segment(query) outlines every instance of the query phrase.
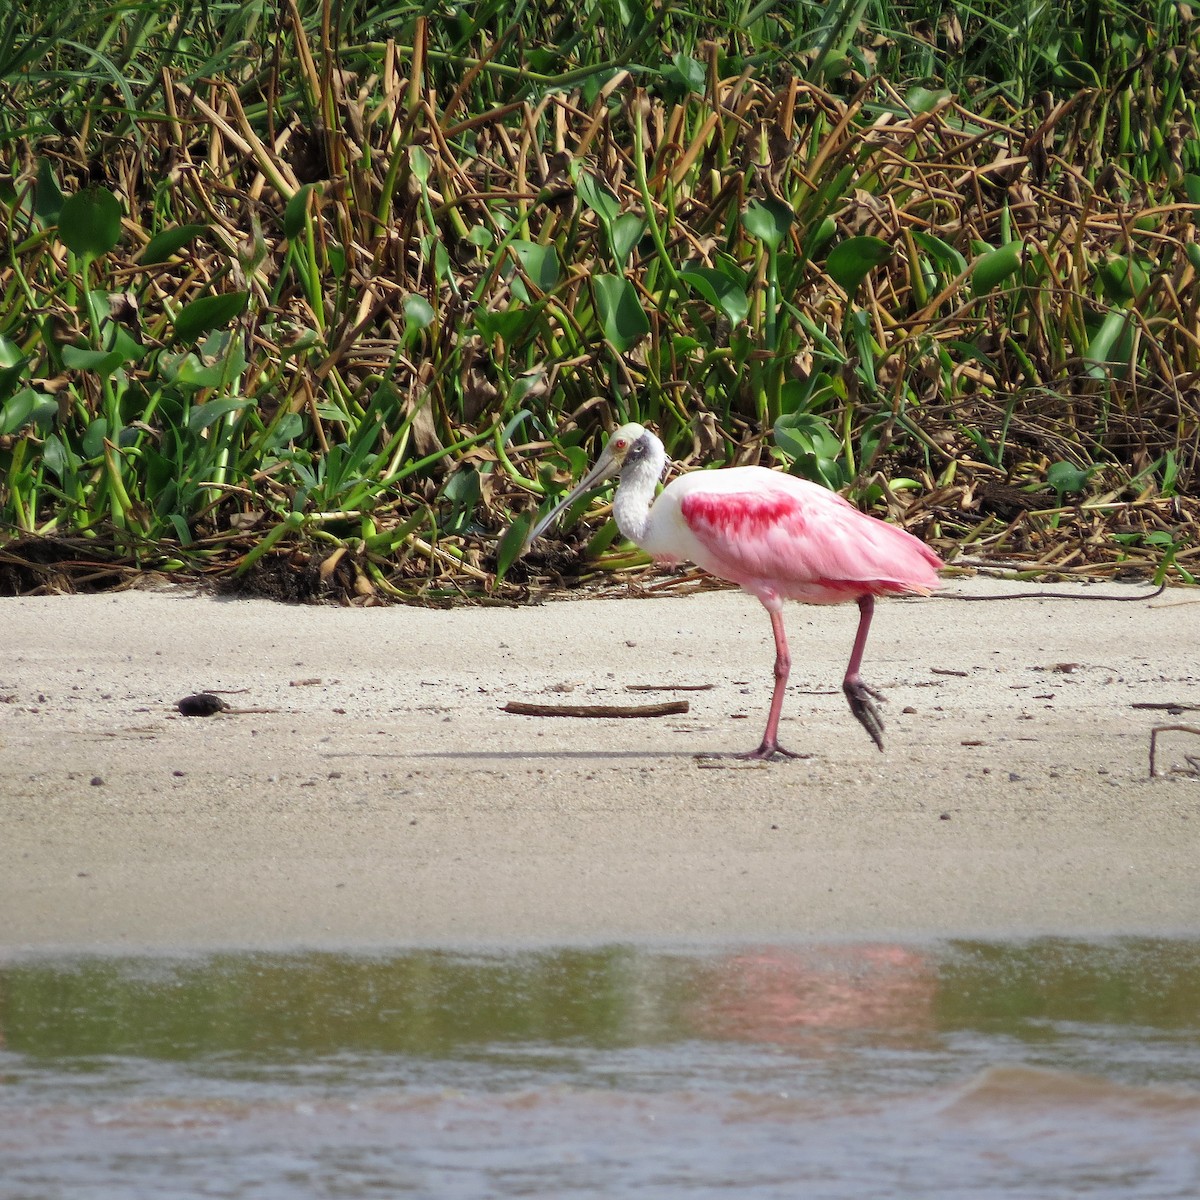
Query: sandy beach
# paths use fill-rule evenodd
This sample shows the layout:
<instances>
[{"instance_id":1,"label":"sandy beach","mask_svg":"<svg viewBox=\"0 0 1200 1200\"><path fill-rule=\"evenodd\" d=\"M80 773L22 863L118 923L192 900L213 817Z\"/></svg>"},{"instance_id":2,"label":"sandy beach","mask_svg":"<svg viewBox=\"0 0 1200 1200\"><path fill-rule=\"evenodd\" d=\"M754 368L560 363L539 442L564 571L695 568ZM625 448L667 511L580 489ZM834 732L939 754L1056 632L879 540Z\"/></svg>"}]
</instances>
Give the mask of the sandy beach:
<instances>
[{"instance_id":1,"label":"sandy beach","mask_svg":"<svg viewBox=\"0 0 1200 1200\"><path fill-rule=\"evenodd\" d=\"M1165 735L1157 780L1147 770L1152 726L1190 722L1134 703L1200 703L1200 609L1193 592L1171 591L1150 601L1105 602L1139 590L1115 584L1047 586L1095 599L965 601L955 595L1010 595L1031 585L951 579L942 597L880 604L863 676L885 691L886 751L880 754L848 711L839 687L857 616L851 608L788 608L794 666L780 740L809 758L764 764L727 757L758 744L770 691L771 628L758 603L736 591L647 599L579 600L518 608L316 608L217 598L177 589L0 601L5 656L0 667L0 954L276 947L372 948L605 942L1200 932L1200 781L1182 772L1200 737ZM629 720L517 716L501 711L506 701L622 705L688 699L687 715ZM179 716L178 699L211 688L242 712L205 718Z\"/></svg>"}]
</instances>

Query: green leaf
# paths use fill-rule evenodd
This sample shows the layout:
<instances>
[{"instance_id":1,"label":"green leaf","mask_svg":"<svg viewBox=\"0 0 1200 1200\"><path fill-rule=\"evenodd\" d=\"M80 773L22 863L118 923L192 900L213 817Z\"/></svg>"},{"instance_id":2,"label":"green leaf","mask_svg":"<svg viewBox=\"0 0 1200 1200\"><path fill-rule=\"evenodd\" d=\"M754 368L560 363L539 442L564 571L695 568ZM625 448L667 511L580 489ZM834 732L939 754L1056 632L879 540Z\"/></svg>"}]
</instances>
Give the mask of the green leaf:
<instances>
[{"instance_id":1,"label":"green leaf","mask_svg":"<svg viewBox=\"0 0 1200 1200\"><path fill-rule=\"evenodd\" d=\"M1091 338L1083 354L1084 360L1093 365L1092 375L1103 374L1098 368L1103 364L1118 360L1113 358L1114 349L1126 329L1128 322L1128 310L1117 309L1109 312L1100 327Z\"/></svg>"},{"instance_id":2,"label":"green leaf","mask_svg":"<svg viewBox=\"0 0 1200 1200\"><path fill-rule=\"evenodd\" d=\"M195 407L188 412L187 427L192 433L197 433L211 426L224 416L247 407L255 407L256 401L248 397L240 396L228 396L217 398Z\"/></svg>"},{"instance_id":3,"label":"green leaf","mask_svg":"<svg viewBox=\"0 0 1200 1200\"><path fill-rule=\"evenodd\" d=\"M78 460L75 454L58 435L52 433L45 436L42 449L42 461L45 469L54 475L61 485L65 485L68 477L78 471Z\"/></svg>"},{"instance_id":4,"label":"green leaf","mask_svg":"<svg viewBox=\"0 0 1200 1200\"><path fill-rule=\"evenodd\" d=\"M830 276L848 295L852 295L866 276L873 268L886 262L891 258L893 251L891 244L876 237L864 235L849 238L841 242L832 249L826 259L826 269Z\"/></svg>"},{"instance_id":5,"label":"green leaf","mask_svg":"<svg viewBox=\"0 0 1200 1200\"><path fill-rule=\"evenodd\" d=\"M847 471L840 460L844 448L826 420L816 414L805 412L796 412L779 418L775 423L773 434L777 446L792 463L794 472L834 489L846 483Z\"/></svg>"},{"instance_id":6,"label":"green leaf","mask_svg":"<svg viewBox=\"0 0 1200 1200\"><path fill-rule=\"evenodd\" d=\"M16 433L30 423L41 430L48 429L58 414L58 403L52 398L27 386L9 399L0 409L0 435L8 435Z\"/></svg>"},{"instance_id":7,"label":"green leaf","mask_svg":"<svg viewBox=\"0 0 1200 1200\"><path fill-rule=\"evenodd\" d=\"M312 184L306 184L299 189L288 202L285 208L283 222L284 235L289 241L293 240L303 232L307 223L309 197L316 185Z\"/></svg>"},{"instance_id":8,"label":"green leaf","mask_svg":"<svg viewBox=\"0 0 1200 1200\"><path fill-rule=\"evenodd\" d=\"M432 169L432 163L427 153L419 146L413 145L409 150L409 165L412 173L422 185L427 185Z\"/></svg>"},{"instance_id":9,"label":"green leaf","mask_svg":"<svg viewBox=\"0 0 1200 1200\"><path fill-rule=\"evenodd\" d=\"M1200 205L1200 175L1192 174L1185 174L1183 181L1185 193L1188 203L1194 205Z\"/></svg>"},{"instance_id":10,"label":"green leaf","mask_svg":"<svg viewBox=\"0 0 1200 1200\"><path fill-rule=\"evenodd\" d=\"M990 293L1017 271L1020 265L1022 246L1022 242L1014 241L986 252L976 259L971 269L971 290L973 295L977 297Z\"/></svg>"},{"instance_id":11,"label":"green leaf","mask_svg":"<svg viewBox=\"0 0 1200 1200\"><path fill-rule=\"evenodd\" d=\"M826 216L812 228L804 242L803 249L805 256L812 260L834 236L837 231L836 220L831 216Z\"/></svg>"},{"instance_id":12,"label":"green leaf","mask_svg":"<svg viewBox=\"0 0 1200 1200\"><path fill-rule=\"evenodd\" d=\"M62 351L62 362L68 369L92 372L106 379L124 363L125 357L119 350L101 351L68 346L63 346Z\"/></svg>"},{"instance_id":13,"label":"green leaf","mask_svg":"<svg viewBox=\"0 0 1200 1200\"><path fill-rule=\"evenodd\" d=\"M623 276L603 274L592 277L592 281L598 312L606 339L619 353L625 353L650 332L651 326L632 283Z\"/></svg>"},{"instance_id":14,"label":"green leaf","mask_svg":"<svg viewBox=\"0 0 1200 1200\"><path fill-rule=\"evenodd\" d=\"M706 267L692 267L679 272L680 279L720 310L735 325L740 324L749 315L750 301L745 291L724 273L715 269Z\"/></svg>"},{"instance_id":15,"label":"green leaf","mask_svg":"<svg viewBox=\"0 0 1200 1200\"><path fill-rule=\"evenodd\" d=\"M914 115L919 115L931 112L952 95L946 89L932 90L918 86L910 89L905 96L905 102Z\"/></svg>"},{"instance_id":16,"label":"green leaf","mask_svg":"<svg viewBox=\"0 0 1200 1200\"><path fill-rule=\"evenodd\" d=\"M585 206L593 211L606 226L615 220L620 213L620 203L617 197L595 176L585 171L581 171L576 182L576 192Z\"/></svg>"},{"instance_id":17,"label":"green leaf","mask_svg":"<svg viewBox=\"0 0 1200 1200\"><path fill-rule=\"evenodd\" d=\"M23 355L16 344L6 337L0 334L0 400L4 400L12 393L24 372L29 360L28 356Z\"/></svg>"},{"instance_id":18,"label":"green leaf","mask_svg":"<svg viewBox=\"0 0 1200 1200\"><path fill-rule=\"evenodd\" d=\"M506 343L516 342L524 332L530 329L536 318L527 310L518 306L509 309L490 312L479 309L474 315L473 324L479 335L485 339L499 338Z\"/></svg>"},{"instance_id":19,"label":"green leaf","mask_svg":"<svg viewBox=\"0 0 1200 1200\"><path fill-rule=\"evenodd\" d=\"M524 547L531 524L529 515L521 515L516 518L502 536L498 544L496 560L496 581L501 582L512 565L520 555Z\"/></svg>"},{"instance_id":20,"label":"green leaf","mask_svg":"<svg viewBox=\"0 0 1200 1200\"><path fill-rule=\"evenodd\" d=\"M742 224L747 233L763 242L770 248L776 248L782 243L795 219L795 214L792 208L783 202L772 197L761 200L755 199L748 204L742 214Z\"/></svg>"},{"instance_id":21,"label":"green leaf","mask_svg":"<svg viewBox=\"0 0 1200 1200\"><path fill-rule=\"evenodd\" d=\"M1093 471L1081 468L1068 461L1057 461L1049 466L1046 473L1046 481L1053 488L1060 498L1065 494L1083 492Z\"/></svg>"},{"instance_id":22,"label":"green leaf","mask_svg":"<svg viewBox=\"0 0 1200 1200\"><path fill-rule=\"evenodd\" d=\"M89 459L97 459L104 453L104 443L108 435L109 429L107 420L103 418L95 418L89 424L84 432L81 444L84 455Z\"/></svg>"},{"instance_id":23,"label":"green leaf","mask_svg":"<svg viewBox=\"0 0 1200 1200\"><path fill-rule=\"evenodd\" d=\"M51 161L41 156L38 160L38 167L33 199L33 209L38 218L48 225L57 224L65 199L58 185Z\"/></svg>"},{"instance_id":24,"label":"green leaf","mask_svg":"<svg viewBox=\"0 0 1200 1200\"><path fill-rule=\"evenodd\" d=\"M617 217L608 228L608 236L610 248L615 264L622 271L625 267L631 253L641 239L646 229L646 223L643 218L634 213L624 213Z\"/></svg>"},{"instance_id":25,"label":"green leaf","mask_svg":"<svg viewBox=\"0 0 1200 1200\"><path fill-rule=\"evenodd\" d=\"M522 240L514 240L509 246L521 266L522 272L541 293L549 293L559 281L559 265L556 251L553 245L546 246ZM533 302L523 279L519 276L514 276L512 283L513 294L525 303Z\"/></svg>"},{"instance_id":26,"label":"green leaf","mask_svg":"<svg viewBox=\"0 0 1200 1200\"><path fill-rule=\"evenodd\" d=\"M704 64L682 53L676 53L672 60L674 71L667 74L673 74L678 81L687 89L694 93L701 94L705 91L706 75Z\"/></svg>"},{"instance_id":27,"label":"green leaf","mask_svg":"<svg viewBox=\"0 0 1200 1200\"><path fill-rule=\"evenodd\" d=\"M405 332L404 339L407 346L413 345L422 331L431 325L435 317L434 309L424 297L414 294L406 299L403 306L405 317Z\"/></svg>"},{"instance_id":28,"label":"green leaf","mask_svg":"<svg viewBox=\"0 0 1200 1200\"><path fill-rule=\"evenodd\" d=\"M165 262L196 238L207 231L209 226L200 224L186 224L164 230L153 237L142 252L139 261L143 266Z\"/></svg>"},{"instance_id":29,"label":"green leaf","mask_svg":"<svg viewBox=\"0 0 1200 1200\"><path fill-rule=\"evenodd\" d=\"M1145 289L1149 280L1147 273L1136 259L1125 256L1111 256L1098 269L1098 277L1103 293L1110 302L1119 304L1126 303Z\"/></svg>"},{"instance_id":30,"label":"green leaf","mask_svg":"<svg viewBox=\"0 0 1200 1200\"><path fill-rule=\"evenodd\" d=\"M185 305L174 320L174 334L177 341L193 342L215 329L225 325L245 312L249 299L248 291L201 297Z\"/></svg>"},{"instance_id":31,"label":"green leaf","mask_svg":"<svg viewBox=\"0 0 1200 1200\"><path fill-rule=\"evenodd\" d=\"M63 203L58 222L58 237L74 254L96 256L107 253L115 247L120 237L122 211L120 203L112 192L100 186L93 186L71 196Z\"/></svg>"},{"instance_id":32,"label":"green leaf","mask_svg":"<svg viewBox=\"0 0 1200 1200\"><path fill-rule=\"evenodd\" d=\"M915 229L913 235L916 244L927 253L932 260L952 276L957 276L963 273L967 267L966 260L958 250L937 236Z\"/></svg>"}]
</instances>

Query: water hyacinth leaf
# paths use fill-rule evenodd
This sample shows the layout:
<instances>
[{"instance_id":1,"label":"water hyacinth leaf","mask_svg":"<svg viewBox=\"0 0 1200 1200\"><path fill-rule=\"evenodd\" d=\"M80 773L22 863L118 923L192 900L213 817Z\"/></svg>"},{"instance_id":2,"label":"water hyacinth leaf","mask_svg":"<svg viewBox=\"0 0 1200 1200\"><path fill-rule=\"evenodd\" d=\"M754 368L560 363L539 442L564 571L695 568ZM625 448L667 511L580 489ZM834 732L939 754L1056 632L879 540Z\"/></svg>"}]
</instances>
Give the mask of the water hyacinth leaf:
<instances>
[{"instance_id":1,"label":"water hyacinth leaf","mask_svg":"<svg viewBox=\"0 0 1200 1200\"><path fill-rule=\"evenodd\" d=\"M44 393L27 386L10 398L0 409L0 435L8 435L15 434L27 425L32 425L40 430L48 429L58 414L58 402Z\"/></svg>"},{"instance_id":2,"label":"water hyacinth leaf","mask_svg":"<svg viewBox=\"0 0 1200 1200\"><path fill-rule=\"evenodd\" d=\"M672 58L673 70L665 73L671 76L690 92L701 94L705 91L706 75L704 65L695 59L682 53L676 53Z\"/></svg>"},{"instance_id":3,"label":"water hyacinth leaf","mask_svg":"<svg viewBox=\"0 0 1200 1200\"><path fill-rule=\"evenodd\" d=\"M413 145L409 150L409 165L413 175L423 185L427 184L432 170L432 163L427 153L419 146Z\"/></svg>"},{"instance_id":4,"label":"water hyacinth leaf","mask_svg":"<svg viewBox=\"0 0 1200 1200\"><path fill-rule=\"evenodd\" d=\"M651 325L632 283L623 276L609 275L597 275L592 280L598 312L606 339L620 353L627 352L650 332Z\"/></svg>"},{"instance_id":5,"label":"water hyacinth leaf","mask_svg":"<svg viewBox=\"0 0 1200 1200\"><path fill-rule=\"evenodd\" d=\"M531 315L525 310L518 307L490 312L479 310L473 315L473 324L480 337L486 340L497 338L506 344L514 342L523 331L527 330L531 323Z\"/></svg>"},{"instance_id":6,"label":"water hyacinth leaf","mask_svg":"<svg viewBox=\"0 0 1200 1200\"><path fill-rule=\"evenodd\" d=\"M226 359L207 363L195 354L189 353L175 357L164 355L160 360L165 378L178 387L196 390L227 386L230 380L245 369L245 360L239 344Z\"/></svg>"},{"instance_id":7,"label":"water hyacinth leaf","mask_svg":"<svg viewBox=\"0 0 1200 1200\"><path fill-rule=\"evenodd\" d=\"M905 96L905 103L914 115L920 115L931 112L951 98L951 93L945 89L933 90L918 86L909 90Z\"/></svg>"},{"instance_id":8,"label":"water hyacinth leaf","mask_svg":"<svg viewBox=\"0 0 1200 1200\"><path fill-rule=\"evenodd\" d=\"M58 435L51 433L45 437L42 449L42 461L46 470L53 474L60 484L65 484L69 476L77 472L79 464L77 457Z\"/></svg>"},{"instance_id":9,"label":"water hyacinth leaf","mask_svg":"<svg viewBox=\"0 0 1200 1200\"><path fill-rule=\"evenodd\" d=\"M915 229L913 235L916 244L929 255L931 259L953 276L958 276L967 270L967 260L957 249L937 236Z\"/></svg>"},{"instance_id":10,"label":"water hyacinth leaf","mask_svg":"<svg viewBox=\"0 0 1200 1200\"><path fill-rule=\"evenodd\" d=\"M864 235L850 238L841 242L831 250L826 260L826 270L834 280L848 295L852 295L862 281L873 268L886 262L891 258L893 251L891 244L873 236Z\"/></svg>"},{"instance_id":11,"label":"water hyacinth leaf","mask_svg":"<svg viewBox=\"0 0 1200 1200\"><path fill-rule=\"evenodd\" d=\"M971 289L973 296L977 297L988 294L995 290L1018 270L1021 260L1022 242L1014 241L985 252L973 264L971 270Z\"/></svg>"},{"instance_id":12,"label":"water hyacinth leaf","mask_svg":"<svg viewBox=\"0 0 1200 1200\"><path fill-rule=\"evenodd\" d=\"M248 305L249 293L244 291L201 297L185 305L173 322L176 341L193 342L240 316Z\"/></svg>"},{"instance_id":13,"label":"water hyacinth leaf","mask_svg":"<svg viewBox=\"0 0 1200 1200\"><path fill-rule=\"evenodd\" d=\"M837 231L837 222L832 216L827 216L814 226L805 240L803 248L805 256L811 259L817 256L835 235Z\"/></svg>"},{"instance_id":14,"label":"water hyacinth leaf","mask_svg":"<svg viewBox=\"0 0 1200 1200\"><path fill-rule=\"evenodd\" d=\"M1118 309L1109 312L1100 326L1090 339L1083 356L1088 363L1093 364L1090 373L1095 376L1104 374L1102 364L1120 361L1115 355L1115 349L1128 325L1128 311L1123 309Z\"/></svg>"},{"instance_id":15,"label":"water hyacinth leaf","mask_svg":"<svg viewBox=\"0 0 1200 1200\"><path fill-rule=\"evenodd\" d=\"M795 472L833 489L840 487L846 482L847 473L839 458L844 448L825 418L809 412L795 412L779 418L774 424L773 435L777 446L790 461Z\"/></svg>"},{"instance_id":16,"label":"water hyacinth leaf","mask_svg":"<svg viewBox=\"0 0 1200 1200\"><path fill-rule=\"evenodd\" d=\"M1185 174L1183 181L1185 193L1188 203L1194 205L1200 205L1200 175L1192 174Z\"/></svg>"},{"instance_id":17,"label":"water hyacinth leaf","mask_svg":"<svg viewBox=\"0 0 1200 1200\"><path fill-rule=\"evenodd\" d=\"M103 454L105 441L108 437L109 427L106 418L97 418L91 421L84 433L81 444L84 455L89 459L97 459Z\"/></svg>"},{"instance_id":18,"label":"water hyacinth leaf","mask_svg":"<svg viewBox=\"0 0 1200 1200\"><path fill-rule=\"evenodd\" d=\"M403 308L405 317L405 344L410 347L414 344L421 332L428 328L434 320L435 314L434 309L424 297L415 294L410 296L405 300Z\"/></svg>"},{"instance_id":19,"label":"water hyacinth leaf","mask_svg":"<svg viewBox=\"0 0 1200 1200\"><path fill-rule=\"evenodd\" d=\"M1111 256L1098 269L1098 278L1104 295L1113 303L1126 303L1145 289L1149 281L1147 273L1137 260L1126 256Z\"/></svg>"},{"instance_id":20,"label":"water hyacinth leaf","mask_svg":"<svg viewBox=\"0 0 1200 1200\"><path fill-rule=\"evenodd\" d=\"M1083 492L1094 469L1080 468L1068 461L1056 461L1047 469L1046 480L1060 498L1066 494Z\"/></svg>"},{"instance_id":21,"label":"water hyacinth leaf","mask_svg":"<svg viewBox=\"0 0 1200 1200\"><path fill-rule=\"evenodd\" d=\"M576 192L586 207L596 214L606 226L615 220L620 213L620 203L617 197L595 176L587 172L580 172L576 184Z\"/></svg>"},{"instance_id":22,"label":"water hyacinth leaf","mask_svg":"<svg viewBox=\"0 0 1200 1200\"><path fill-rule=\"evenodd\" d=\"M558 282L560 274L558 260L554 245L546 246L522 240L514 240L509 247L520 265L523 275L543 294L550 292ZM514 295L525 303L533 302L523 279L518 275L513 278L511 287Z\"/></svg>"},{"instance_id":23,"label":"water hyacinth leaf","mask_svg":"<svg viewBox=\"0 0 1200 1200\"><path fill-rule=\"evenodd\" d=\"M747 318L750 308L750 300L744 288L740 287L723 272L708 267L694 267L681 270L678 277L716 307L736 326Z\"/></svg>"},{"instance_id":24,"label":"water hyacinth leaf","mask_svg":"<svg viewBox=\"0 0 1200 1200\"><path fill-rule=\"evenodd\" d=\"M139 363L146 353L146 347L136 339L124 328L118 328L113 336L113 350L121 355L122 363Z\"/></svg>"},{"instance_id":25,"label":"water hyacinth leaf","mask_svg":"<svg viewBox=\"0 0 1200 1200\"><path fill-rule=\"evenodd\" d=\"M307 223L309 198L315 188L316 184L306 184L295 193L288 202L285 208L283 222L283 229L285 237L289 240L295 240L304 230Z\"/></svg>"},{"instance_id":26,"label":"water hyacinth leaf","mask_svg":"<svg viewBox=\"0 0 1200 1200\"><path fill-rule=\"evenodd\" d=\"M625 269L631 253L641 239L646 229L646 223L643 218L634 213L624 213L617 217L608 228L608 236L610 248L615 264L619 269Z\"/></svg>"},{"instance_id":27,"label":"water hyacinth leaf","mask_svg":"<svg viewBox=\"0 0 1200 1200\"><path fill-rule=\"evenodd\" d=\"M782 243L795 219L795 214L792 208L782 201L771 197L763 199L755 199L748 204L742 214L742 224L746 232L772 249L776 248Z\"/></svg>"},{"instance_id":28,"label":"water hyacinth leaf","mask_svg":"<svg viewBox=\"0 0 1200 1200\"><path fill-rule=\"evenodd\" d=\"M29 360L10 339L0 335L0 401L10 396L21 378Z\"/></svg>"},{"instance_id":29,"label":"water hyacinth leaf","mask_svg":"<svg viewBox=\"0 0 1200 1200\"><path fill-rule=\"evenodd\" d=\"M58 222L65 198L57 182L52 165L49 159L42 157L38 159L38 166L33 198L33 209L38 218L47 224L54 224Z\"/></svg>"},{"instance_id":30,"label":"water hyacinth leaf","mask_svg":"<svg viewBox=\"0 0 1200 1200\"><path fill-rule=\"evenodd\" d=\"M510 568L520 555L525 545L531 525L531 520L529 514L522 514L515 519L504 533L498 543L496 559L496 582L502 581Z\"/></svg>"},{"instance_id":31,"label":"water hyacinth leaf","mask_svg":"<svg viewBox=\"0 0 1200 1200\"><path fill-rule=\"evenodd\" d=\"M1184 244L1185 252L1191 264L1196 271L1200 272L1200 244L1192 242L1188 242Z\"/></svg>"},{"instance_id":32,"label":"water hyacinth leaf","mask_svg":"<svg viewBox=\"0 0 1200 1200\"><path fill-rule=\"evenodd\" d=\"M201 224L186 224L161 231L150 240L141 255L139 260L142 265L164 263L199 236L207 232L209 226Z\"/></svg>"},{"instance_id":33,"label":"water hyacinth leaf","mask_svg":"<svg viewBox=\"0 0 1200 1200\"><path fill-rule=\"evenodd\" d=\"M62 348L63 365L72 370L91 372L103 378L111 376L126 360L121 350L101 351L68 346Z\"/></svg>"},{"instance_id":34,"label":"water hyacinth leaf","mask_svg":"<svg viewBox=\"0 0 1200 1200\"><path fill-rule=\"evenodd\" d=\"M256 406L256 401L251 398L243 396L228 396L217 398L192 408L187 417L187 427L190 432L197 433L209 427L228 414L237 412L244 408Z\"/></svg>"},{"instance_id":35,"label":"water hyacinth leaf","mask_svg":"<svg viewBox=\"0 0 1200 1200\"><path fill-rule=\"evenodd\" d=\"M102 186L92 186L74 194L64 201L58 220L58 237L74 254L81 255L100 256L112 250L120 238L122 212L120 202L112 192Z\"/></svg>"}]
</instances>

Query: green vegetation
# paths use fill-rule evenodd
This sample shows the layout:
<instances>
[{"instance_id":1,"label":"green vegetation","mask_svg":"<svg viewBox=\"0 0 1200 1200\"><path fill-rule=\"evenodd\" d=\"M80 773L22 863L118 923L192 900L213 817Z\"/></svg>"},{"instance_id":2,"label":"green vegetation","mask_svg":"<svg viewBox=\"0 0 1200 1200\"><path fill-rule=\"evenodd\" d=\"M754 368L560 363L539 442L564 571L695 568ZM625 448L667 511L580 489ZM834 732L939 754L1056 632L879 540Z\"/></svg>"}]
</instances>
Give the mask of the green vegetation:
<instances>
[{"instance_id":1,"label":"green vegetation","mask_svg":"<svg viewBox=\"0 0 1200 1200\"><path fill-rule=\"evenodd\" d=\"M1193 576L1200 561L1200 253L1193 222L1200 199L1200 24L1185 4L781 2L582 0L578 3L184 4L61 2L36 7L0 0L0 218L7 232L0 296L0 589L111 584L126 568L231 575L296 596L515 594L531 567L513 557L530 515L581 471L605 428L628 418L652 423L682 464L776 461L912 528L944 551L1018 560L1031 569ZM638 563L607 523L586 544L589 571Z\"/></svg>"}]
</instances>

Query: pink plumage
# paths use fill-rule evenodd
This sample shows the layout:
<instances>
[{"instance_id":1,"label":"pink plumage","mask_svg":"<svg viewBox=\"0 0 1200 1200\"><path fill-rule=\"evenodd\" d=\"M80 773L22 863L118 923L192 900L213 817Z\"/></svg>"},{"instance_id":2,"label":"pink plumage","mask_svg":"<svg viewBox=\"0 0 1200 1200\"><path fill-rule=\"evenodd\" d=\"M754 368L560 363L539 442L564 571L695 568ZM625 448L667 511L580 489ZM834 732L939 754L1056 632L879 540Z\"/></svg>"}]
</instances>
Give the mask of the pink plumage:
<instances>
[{"instance_id":1,"label":"pink plumage","mask_svg":"<svg viewBox=\"0 0 1200 1200\"><path fill-rule=\"evenodd\" d=\"M873 595L927 593L936 585L941 560L922 543L900 529L863 514L835 493L820 488L802 489L803 481L765 471L764 489L758 492L712 492L700 483L680 499L680 515L705 552L697 561L705 570L738 584L765 602L774 597L810 603L838 603L855 599L865 591Z\"/></svg>"},{"instance_id":2,"label":"pink plumage","mask_svg":"<svg viewBox=\"0 0 1200 1200\"><path fill-rule=\"evenodd\" d=\"M534 527L529 540L536 538L568 504L599 481L619 471L621 481L612 508L620 531L658 561L687 560L757 596L770 615L776 647L775 684L762 743L746 757L769 759L778 754L797 757L778 744L778 726L791 662L781 613L784 599L820 604L856 602L861 616L842 686L853 713L882 751L882 719L874 702L883 700L882 694L862 681L859 673L876 597L892 594L928 594L937 584L941 558L912 535L857 510L840 496L811 482L756 466L696 471L673 480L655 499L654 492L667 460L661 442L641 425L629 424L613 433L599 461L574 490Z\"/></svg>"}]
</instances>

